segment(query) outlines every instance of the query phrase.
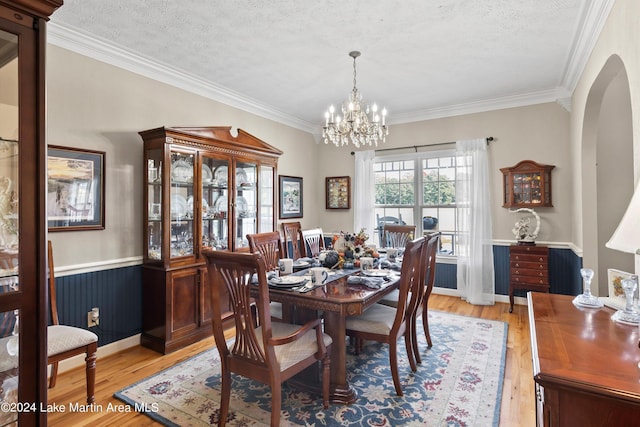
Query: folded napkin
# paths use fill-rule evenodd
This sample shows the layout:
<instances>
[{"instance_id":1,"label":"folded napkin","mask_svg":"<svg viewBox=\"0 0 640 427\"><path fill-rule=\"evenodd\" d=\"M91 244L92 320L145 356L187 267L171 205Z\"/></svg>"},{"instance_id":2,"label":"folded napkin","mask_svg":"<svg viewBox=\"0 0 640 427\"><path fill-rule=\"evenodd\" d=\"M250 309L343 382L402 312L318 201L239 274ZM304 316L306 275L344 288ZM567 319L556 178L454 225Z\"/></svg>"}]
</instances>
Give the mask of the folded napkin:
<instances>
[{"instance_id":1,"label":"folded napkin","mask_svg":"<svg viewBox=\"0 0 640 427\"><path fill-rule=\"evenodd\" d=\"M271 271L267 273L267 279L270 280L276 277L279 277L277 273L273 271ZM258 282L257 272L252 275L251 283L253 284L257 284Z\"/></svg>"},{"instance_id":2,"label":"folded napkin","mask_svg":"<svg viewBox=\"0 0 640 427\"><path fill-rule=\"evenodd\" d=\"M372 277L368 277L358 276L352 275L347 278L347 284L356 284L363 285L370 288L375 289L379 289L384 281L384 278Z\"/></svg>"},{"instance_id":3,"label":"folded napkin","mask_svg":"<svg viewBox=\"0 0 640 427\"><path fill-rule=\"evenodd\" d=\"M380 261L380 266L383 268L387 268L392 270L399 271L401 270L401 263L395 262L391 262L385 259Z\"/></svg>"}]
</instances>

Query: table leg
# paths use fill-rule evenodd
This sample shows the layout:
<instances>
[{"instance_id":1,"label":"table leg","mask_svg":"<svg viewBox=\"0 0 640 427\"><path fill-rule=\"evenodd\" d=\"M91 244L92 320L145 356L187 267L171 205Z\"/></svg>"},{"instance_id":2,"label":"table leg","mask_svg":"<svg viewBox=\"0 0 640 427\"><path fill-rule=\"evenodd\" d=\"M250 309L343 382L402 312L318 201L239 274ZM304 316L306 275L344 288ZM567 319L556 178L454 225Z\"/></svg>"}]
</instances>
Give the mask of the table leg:
<instances>
[{"instance_id":1,"label":"table leg","mask_svg":"<svg viewBox=\"0 0 640 427\"><path fill-rule=\"evenodd\" d=\"M325 332L332 337L331 356L331 373L330 398L332 402L344 404L350 404L356 401L357 393L347 381L346 372L346 318L338 313L326 311L324 314L325 324Z\"/></svg>"}]
</instances>

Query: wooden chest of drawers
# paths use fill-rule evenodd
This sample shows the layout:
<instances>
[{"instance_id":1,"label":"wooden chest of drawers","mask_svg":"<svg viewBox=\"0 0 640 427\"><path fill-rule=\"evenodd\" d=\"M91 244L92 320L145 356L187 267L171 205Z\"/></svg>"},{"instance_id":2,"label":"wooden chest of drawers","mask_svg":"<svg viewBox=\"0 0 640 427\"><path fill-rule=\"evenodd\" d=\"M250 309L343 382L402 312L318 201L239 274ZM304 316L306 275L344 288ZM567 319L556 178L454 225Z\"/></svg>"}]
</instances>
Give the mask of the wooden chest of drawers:
<instances>
[{"instance_id":1,"label":"wooden chest of drawers","mask_svg":"<svg viewBox=\"0 0 640 427\"><path fill-rule=\"evenodd\" d=\"M510 278L509 293L510 307L509 312L513 312L514 296L514 291L520 289L549 292L550 287L548 269L548 247L542 246L512 245L510 248Z\"/></svg>"}]
</instances>

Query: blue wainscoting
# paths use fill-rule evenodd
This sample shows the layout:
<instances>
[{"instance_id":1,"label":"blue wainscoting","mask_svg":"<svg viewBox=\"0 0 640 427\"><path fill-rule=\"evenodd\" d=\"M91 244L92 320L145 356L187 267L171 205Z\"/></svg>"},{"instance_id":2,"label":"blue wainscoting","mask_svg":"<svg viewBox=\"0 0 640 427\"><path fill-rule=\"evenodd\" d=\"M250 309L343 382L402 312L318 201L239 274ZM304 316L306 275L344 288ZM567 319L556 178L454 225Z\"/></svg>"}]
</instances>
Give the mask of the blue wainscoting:
<instances>
[{"instance_id":1,"label":"blue wainscoting","mask_svg":"<svg viewBox=\"0 0 640 427\"><path fill-rule=\"evenodd\" d=\"M61 324L80 327L87 329L87 312L91 311L91 307L98 307L100 311L100 325L89 329L99 336L99 347L137 334L141 332L141 309L142 305L141 288L141 266L132 266L66 276L56 277L56 291L59 319Z\"/></svg>"},{"instance_id":2,"label":"blue wainscoting","mask_svg":"<svg viewBox=\"0 0 640 427\"><path fill-rule=\"evenodd\" d=\"M582 281L579 271L582 266L582 258L576 255L570 248L549 248L549 278L551 286L551 292L557 294L576 295L582 292ZM493 245L496 295L508 295L510 274L509 263L509 246ZM456 276L457 264L437 263L435 285L442 288L457 289L457 281ZM526 296L526 290L515 291L516 296Z\"/></svg>"},{"instance_id":3,"label":"blue wainscoting","mask_svg":"<svg viewBox=\"0 0 640 427\"><path fill-rule=\"evenodd\" d=\"M91 328L98 336L100 346L141 333L141 310L143 302L141 292L141 266L132 266L107 270L56 277L59 317L62 324L87 328L87 313L93 307L100 307L100 326ZM576 295L582 292L582 285L579 270L582 266L582 259L568 248L550 248L549 268L550 272L551 292L561 294ZM493 245L496 286L496 294L508 295L509 267L509 246ZM437 263L435 286L444 288L456 289L456 265L448 263ZM517 295L524 296L526 291L521 291Z\"/></svg>"}]
</instances>

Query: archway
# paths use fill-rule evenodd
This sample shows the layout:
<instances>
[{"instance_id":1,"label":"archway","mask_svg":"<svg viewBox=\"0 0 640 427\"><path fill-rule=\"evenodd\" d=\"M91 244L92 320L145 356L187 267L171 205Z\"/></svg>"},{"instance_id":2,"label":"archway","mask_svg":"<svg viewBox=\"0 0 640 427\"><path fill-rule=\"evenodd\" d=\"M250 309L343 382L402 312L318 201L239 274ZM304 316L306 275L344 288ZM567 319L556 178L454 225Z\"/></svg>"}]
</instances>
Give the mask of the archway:
<instances>
[{"instance_id":1,"label":"archway","mask_svg":"<svg viewBox=\"0 0 640 427\"><path fill-rule=\"evenodd\" d=\"M583 124L582 157L582 202L583 224L583 265L596 271L593 290L598 295L604 296L608 295L607 270L611 268L634 272L634 257L630 254L626 254L606 248L605 244L610 238L624 213L633 193L635 180L634 173L632 123L630 93L626 70L620 56L614 55L608 59L592 86L587 99Z\"/></svg>"}]
</instances>

